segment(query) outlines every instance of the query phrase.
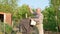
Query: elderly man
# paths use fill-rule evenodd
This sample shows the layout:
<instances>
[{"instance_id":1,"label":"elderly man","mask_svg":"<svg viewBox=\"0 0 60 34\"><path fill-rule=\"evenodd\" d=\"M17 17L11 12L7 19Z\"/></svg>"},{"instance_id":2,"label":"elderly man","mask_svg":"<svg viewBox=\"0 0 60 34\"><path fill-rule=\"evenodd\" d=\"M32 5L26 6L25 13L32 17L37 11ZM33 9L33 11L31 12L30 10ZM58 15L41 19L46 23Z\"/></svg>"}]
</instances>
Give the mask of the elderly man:
<instances>
[{"instance_id":1,"label":"elderly man","mask_svg":"<svg viewBox=\"0 0 60 34\"><path fill-rule=\"evenodd\" d=\"M39 8L35 10L37 11L34 12L30 9L32 8L29 8L31 13L35 15L34 18L31 18L37 22L36 27L38 28L39 32L39 34L44 34L43 29L43 16L41 12L41 9Z\"/></svg>"}]
</instances>

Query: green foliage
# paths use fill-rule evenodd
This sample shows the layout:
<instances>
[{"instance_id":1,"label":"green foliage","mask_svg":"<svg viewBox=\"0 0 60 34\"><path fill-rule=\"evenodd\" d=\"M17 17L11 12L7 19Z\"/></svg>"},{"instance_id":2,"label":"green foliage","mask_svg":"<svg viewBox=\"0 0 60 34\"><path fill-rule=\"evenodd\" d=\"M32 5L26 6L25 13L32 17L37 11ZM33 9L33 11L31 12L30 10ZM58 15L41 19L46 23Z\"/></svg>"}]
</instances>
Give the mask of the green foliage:
<instances>
[{"instance_id":1,"label":"green foliage","mask_svg":"<svg viewBox=\"0 0 60 34\"><path fill-rule=\"evenodd\" d=\"M57 29L55 28L59 26L59 29L60 27L59 23L60 25L60 9L59 11L60 7L60 0L49 0L50 2L50 6L45 8L46 9L42 11L44 12L42 12L44 16L44 22L43 20L44 24L44 29L47 30L56 31Z\"/></svg>"},{"instance_id":2,"label":"green foliage","mask_svg":"<svg viewBox=\"0 0 60 34\"><path fill-rule=\"evenodd\" d=\"M33 15L31 14L28 6L29 5L24 4L16 9L16 12L14 12L13 17L12 15L14 22L13 20L14 25L17 25L19 23L20 19L22 19L26 18L26 13L28 18L29 17ZM33 10L34 12L34 9Z\"/></svg>"},{"instance_id":3,"label":"green foliage","mask_svg":"<svg viewBox=\"0 0 60 34\"><path fill-rule=\"evenodd\" d=\"M13 29L12 28L10 25L3 23L5 22L0 22L0 28L1 32L5 32L4 33L6 32L7 34L11 33Z\"/></svg>"},{"instance_id":4,"label":"green foliage","mask_svg":"<svg viewBox=\"0 0 60 34\"><path fill-rule=\"evenodd\" d=\"M0 12L7 12L12 14L13 15L16 10L17 6L17 0L0 0Z\"/></svg>"},{"instance_id":5,"label":"green foliage","mask_svg":"<svg viewBox=\"0 0 60 34\"><path fill-rule=\"evenodd\" d=\"M26 13L27 13L29 17L30 14L28 5L24 5L26 4L23 5L17 9L19 10L18 13L23 17L21 18L26 18Z\"/></svg>"},{"instance_id":6,"label":"green foliage","mask_svg":"<svg viewBox=\"0 0 60 34\"><path fill-rule=\"evenodd\" d=\"M53 8L54 8L57 19L56 21L57 23L57 27L58 25L60 30L60 24L59 26L60 22L60 0L50 0L50 3Z\"/></svg>"},{"instance_id":7,"label":"green foliage","mask_svg":"<svg viewBox=\"0 0 60 34\"><path fill-rule=\"evenodd\" d=\"M0 4L0 12L7 12L12 13L13 8L9 5L5 4L6 5Z\"/></svg>"},{"instance_id":8,"label":"green foliage","mask_svg":"<svg viewBox=\"0 0 60 34\"><path fill-rule=\"evenodd\" d=\"M50 4L55 7L59 7L60 5L60 0L50 0Z\"/></svg>"},{"instance_id":9,"label":"green foliage","mask_svg":"<svg viewBox=\"0 0 60 34\"><path fill-rule=\"evenodd\" d=\"M14 13L13 18L14 19L18 20L24 18L26 18L26 14L27 14L29 18L30 14L28 5L23 4L22 6L18 7L16 12Z\"/></svg>"},{"instance_id":10,"label":"green foliage","mask_svg":"<svg viewBox=\"0 0 60 34\"><path fill-rule=\"evenodd\" d=\"M44 24L44 29L47 30L56 31L56 20L55 15L56 17L55 11L53 7L46 7L48 8L44 8L46 9L42 12L44 16L44 22L43 20Z\"/></svg>"}]
</instances>

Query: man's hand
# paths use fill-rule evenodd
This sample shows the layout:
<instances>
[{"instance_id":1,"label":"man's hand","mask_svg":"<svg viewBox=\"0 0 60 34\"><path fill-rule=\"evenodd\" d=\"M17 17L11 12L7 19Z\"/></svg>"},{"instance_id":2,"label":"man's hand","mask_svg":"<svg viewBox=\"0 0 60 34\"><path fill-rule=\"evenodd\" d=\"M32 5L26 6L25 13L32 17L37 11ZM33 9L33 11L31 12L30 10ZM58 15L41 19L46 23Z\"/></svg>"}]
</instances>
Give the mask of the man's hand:
<instances>
[{"instance_id":1,"label":"man's hand","mask_svg":"<svg viewBox=\"0 0 60 34\"><path fill-rule=\"evenodd\" d=\"M29 7L29 11L32 13L33 13L32 9L28 6Z\"/></svg>"}]
</instances>

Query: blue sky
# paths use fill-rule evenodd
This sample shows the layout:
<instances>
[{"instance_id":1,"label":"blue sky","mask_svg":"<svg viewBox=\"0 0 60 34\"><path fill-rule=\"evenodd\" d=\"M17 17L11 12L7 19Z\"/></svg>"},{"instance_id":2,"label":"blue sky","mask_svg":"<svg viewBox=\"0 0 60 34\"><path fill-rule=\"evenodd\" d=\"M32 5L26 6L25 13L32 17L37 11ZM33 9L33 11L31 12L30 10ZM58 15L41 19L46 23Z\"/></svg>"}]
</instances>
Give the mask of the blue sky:
<instances>
[{"instance_id":1,"label":"blue sky","mask_svg":"<svg viewBox=\"0 0 60 34\"><path fill-rule=\"evenodd\" d=\"M21 4L26 4L30 6L32 8L41 8L42 10L47 6L49 6L49 0L20 0L18 3L19 6L23 5Z\"/></svg>"}]
</instances>

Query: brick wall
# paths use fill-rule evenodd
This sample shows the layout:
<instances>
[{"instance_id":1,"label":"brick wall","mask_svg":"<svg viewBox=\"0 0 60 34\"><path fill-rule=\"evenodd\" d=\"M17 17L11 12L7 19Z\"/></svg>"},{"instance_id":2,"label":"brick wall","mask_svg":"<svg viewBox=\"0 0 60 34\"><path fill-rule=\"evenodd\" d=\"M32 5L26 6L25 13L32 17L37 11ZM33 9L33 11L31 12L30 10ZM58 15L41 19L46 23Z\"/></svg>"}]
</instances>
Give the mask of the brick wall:
<instances>
[{"instance_id":1,"label":"brick wall","mask_svg":"<svg viewBox=\"0 0 60 34\"><path fill-rule=\"evenodd\" d=\"M6 22L10 25L12 25L12 22L11 15L12 14L8 13L6 15Z\"/></svg>"},{"instance_id":2,"label":"brick wall","mask_svg":"<svg viewBox=\"0 0 60 34\"><path fill-rule=\"evenodd\" d=\"M11 14L9 13L0 12L0 14L4 15L4 20L3 21L8 24L11 25L12 25L12 21ZM0 17L1 17L1 16L0 15Z\"/></svg>"}]
</instances>

